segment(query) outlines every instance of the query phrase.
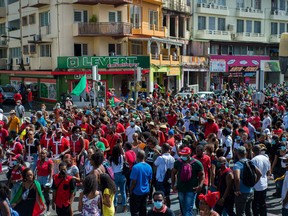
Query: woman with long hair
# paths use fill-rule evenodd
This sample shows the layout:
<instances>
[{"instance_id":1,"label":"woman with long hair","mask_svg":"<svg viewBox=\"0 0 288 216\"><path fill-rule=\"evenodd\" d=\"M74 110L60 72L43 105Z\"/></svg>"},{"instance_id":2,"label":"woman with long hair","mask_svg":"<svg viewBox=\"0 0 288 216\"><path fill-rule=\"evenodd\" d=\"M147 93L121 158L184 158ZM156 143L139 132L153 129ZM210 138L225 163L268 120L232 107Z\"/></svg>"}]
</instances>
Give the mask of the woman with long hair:
<instances>
[{"instance_id":1,"label":"woman with long hair","mask_svg":"<svg viewBox=\"0 0 288 216\"><path fill-rule=\"evenodd\" d=\"M27 168L22 172L23 182L21 186L14 197L13 198L11 202L11 204L17 212L21 212L21 216L38 216L45 211L44 197L43 196L40 183L36 180L32 170L29 168Z\"/></svg>"},{"instance_id":2,"label":"woman with long hair","mask_svg":"<svg viewBox=\"0 0 288 216\"><path fill-rule=\"evenodd\" d=\"M8 193L9 195L9 189L5 184L1 183L0 186L0 216L11 216L9 198Z\"/></svg>"},{"instance_id":3,"label":"woman with long hair","mask_svg":"<svg viewBox=\"0 0 288 216\"><path fill-rule=\"evenodd\" d=\"M112 150L112 154L110 158L110 162L112 169L114 173L114 180L116 187L116 195L114 201L114 205L116 210L117 208L118 199L117 192L119 187L120 189L120 194L121 192L123 211L125 212L127 211L126 204L126 189L125 191L126 185L126 180L127 182L125 175L124 176L122 172L123 170L123 166L125 159L123 150L121 146L119 145L115 145Z\"/></svg>"},{"instance_id":4,"label":"woman with long hair","mask_svg":"<svg viewBox=\"0 0 288 216\"><path fill-rule=\"evenodd\" d=\"M84 180L83 185L83 192L80 193L79 201L78 205L78 209L81 213L82 216L100 216L101 214L102 205L101 200L101 195L99 191L97 189L98 185L97 181L96 176L92 175L88 175Z\"/></svg>"},{"instance_id":5,"label":"woman with long hair","mask_svg":"<svg viewBox=\"0 0 288 216\"><path fill-rule=\"evenodd\" d=\"M103 195L102 206L103 212L103 216L114 216L115 214L115 210L113 202L115 194L116 194L116 187L114 182L110 177L108 174L104 173L100 175L100 179L101 191Z\"/></svg>"}]
</instances>

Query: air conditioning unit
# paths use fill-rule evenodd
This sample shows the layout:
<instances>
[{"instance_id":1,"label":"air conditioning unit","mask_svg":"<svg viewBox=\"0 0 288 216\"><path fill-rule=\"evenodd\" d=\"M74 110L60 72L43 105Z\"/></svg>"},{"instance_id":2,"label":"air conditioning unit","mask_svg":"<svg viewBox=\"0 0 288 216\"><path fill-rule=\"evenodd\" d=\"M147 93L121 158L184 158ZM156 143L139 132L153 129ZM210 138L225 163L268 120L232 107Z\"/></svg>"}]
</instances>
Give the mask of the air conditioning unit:
<instances>
[{"instance_id":1,"label":"air conditioning unit","mask_svg":"<svg viewBox=\"0 0 288 216\"><path fill-rule=\"evenodd\" d=\"M229 32L230 31L234 31L235 29L235 24L228 24L227 28Z\"/></svg>"},{"instance_id":2,"label":"air conditioning unit","mask_svg":"<svg viewBox=\"0 0 288 216\"><path fill-rule=\"evenodd\" d=\"M33 39L35 40L33 41L41 41L41 35L34 35Z\"/></svg>"}]
</instances>

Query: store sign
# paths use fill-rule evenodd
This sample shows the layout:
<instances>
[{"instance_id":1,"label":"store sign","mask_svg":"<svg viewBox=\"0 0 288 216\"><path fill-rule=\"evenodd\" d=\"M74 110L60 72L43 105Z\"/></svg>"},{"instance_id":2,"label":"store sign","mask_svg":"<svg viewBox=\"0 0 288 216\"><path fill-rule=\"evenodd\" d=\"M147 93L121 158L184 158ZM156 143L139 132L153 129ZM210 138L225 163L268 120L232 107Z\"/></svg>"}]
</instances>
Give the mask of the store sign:
<instances>
[{"instance_id":1,"label":"store sign","mask_svg":"<svg viewBox=\"0 0 288 216\"><path fill-rule=\"evenodd\" d=\"M253 72L255 73L258 69L260 67L256 66L250 66L246 67L236 66L232 66L234 67L229 67L229 72Z\"/></svg>"},{"instance_id":2,"label":"store sign","mask_svg":"<svg viewBox=\"0 0 288 216\"><path fill-rule=\"evenodd\" d=\"M282 71L280 69L279 61L277 60L270 60L266 61L261 61L261 70L262 70L266 72L278 72Z\"/></svg>"},{"instance_id":3,"label":"store sign","mask_svg":"<svg viewBox=\"0 0 288 216\"><path fill-rule=\"evenodd\" d=\"M146 68L150 68L150 57L148 56L78 56L71 56L69 57L58 57L57 61L59 70L60 69L91 69L93 65L97 65L99 69L103 69L124 68L133 68L137 67Z\"/></svg>"},{"instance_id":4,"label":"store sign","mask_svg":"<svg viewBox=\"0 0 288 216\"><path fill-rule=\"evenodd\" d=\"M216 59L218 60L214 59L216 60L211 60L210 63L210 72L225 72L226 70L226 61L221 59Z\"/></svg>"}]
</instances>

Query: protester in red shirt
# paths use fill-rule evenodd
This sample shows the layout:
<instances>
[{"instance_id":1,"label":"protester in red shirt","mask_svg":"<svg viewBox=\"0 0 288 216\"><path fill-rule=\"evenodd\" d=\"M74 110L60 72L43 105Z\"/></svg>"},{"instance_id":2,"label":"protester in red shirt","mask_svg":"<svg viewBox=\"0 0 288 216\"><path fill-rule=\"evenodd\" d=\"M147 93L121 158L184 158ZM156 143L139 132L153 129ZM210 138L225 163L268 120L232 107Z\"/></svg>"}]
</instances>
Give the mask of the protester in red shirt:
<instances>
[{"instance_id":1,"label":"protester in red shirt","mask_svg":"<svg viewBox=\"0 0 288 216\"><path fill-rule=\"evenodd\" d=\"M9 134L8 130L7 130L3 128L3 124L0 124L0 144L5 144L6 136L7 138Z\"/></svg>"},{"instance_id":2,"label":"protester in red shirt","mask_svg":"<svg viewBox=\"0 0 288 216\"><path fill-rule=\"evenodd\" d=\"M108 130L108 136L107 134L106 138L109 144L110 148L109 152L108 150L108 155L111 155L112 154L112 150L115 145L116 145L118 141L121 137L121 136L114 132L116 132L116 127L113 125L109 125Z\"/></svg>"},{"instance_id":3,"label":"protester in red shirt","mask_svg":"<svg viewBox=\"0 0 288 216\"><path fill-rule=\"evenodd\" d=\"M0 91L0 108L2 108L3 107L4 97L1 90Z\"/></svg>"},{"instance_id":4,"label":"protester in red shirt","mask_svg":"<svg viewBox=\"0 0 288 216\"><path fill-rule=\"evenodd\" d=\"M53 135L53 132L50 127L49 127L47 131L47 132L44 133L41 138L40 143L41 147L44 148L49 149L49 142Z\"/></svg>"},{"instance_id":5,"label":"protester in red shirt","mask_svg":"<svg viewBox=\"0 0 288 216\"><path fill-rule=\"evenodd\" d=\"M33 101L33 97L32 92L30 88L28 88L27 91L28 91L27 96L28 105L29 105L31 111L33 108L33 104L32 106ZM21 99L22 101L22 96Z\"/></svg>"},{"instance_id":6,"label":"protester in red shirt","mask_svg":"<svg viewBox=\"0 0 288 216\"><path fill-rule=\"evenodd\" d=\"M177 113L173 110L169 110L171 111L167 114L166 113L167 121L170 127L173 127L177 122L178 117Z\"/></svg>"},{"instance_id":7,"label":"protester in red shirt","mask_svg":"<svg viewBox=\"0 0 288 216\"><path fill-rule=\"evenodd\" d=\"M21 102L22 100L22 94L21 96L20 92L16 92L18 93L14 94L14 100L16 104L16 101L20 100Z\"/></svg>"},{"instance_id":8,"label":"protester in red shirt","mask_svg":"<svg viewBox=\"0 0 288 216\"><path fill-rule=\"evenodd\" d=\"M15 197L14 196L18 190L21 185L23 179L22 174L23 171L26 167L23 158L23 156L19 154L17 154L13 159L13 168L11 174L11 176L9 180L9 184L12 184L13 186L11 190L11 197Z\"/></svg>"},{"instance_id":9,"label":"protester in red shirt","mask_svg":"<svg viewBox=\"0 0 288 216\"><path fill-rule=\"evenodd\" d=\"M171 129L170 131L169 129L167 143L169 144L171 148L175 146L175 144L174 133L175 133L173 129Z\"/></svg>"},{"instance_id":10,"label":"protester in red shirt","mask_svg":"<svg viewBox=\"0 0 288 216\"><path fill-rule=\"evenodd\" d=\"M51 150L56 157L60 155L60 154L64 155L66 153L70 151L70 144L68 140L63 136L62 135L62 131L59 127L56 131L56 134L53 136L52 137L49 142L49 150Z\"/></svg>"},{"instance_id":11,"label":"protester in red shirt","mask_svg":"<svg viewBox=\"0 0 288 216\"><path fill-rule=\"evenodd\" d=\"M219 129L217 124L214 121L214 116L213 118L212 114L208 114L210 115L207 115L206 120L207 118L207 122L205 124L205 138L207 138L210 133L213 133L218 134Z\"/></svg>"}]
</instances>

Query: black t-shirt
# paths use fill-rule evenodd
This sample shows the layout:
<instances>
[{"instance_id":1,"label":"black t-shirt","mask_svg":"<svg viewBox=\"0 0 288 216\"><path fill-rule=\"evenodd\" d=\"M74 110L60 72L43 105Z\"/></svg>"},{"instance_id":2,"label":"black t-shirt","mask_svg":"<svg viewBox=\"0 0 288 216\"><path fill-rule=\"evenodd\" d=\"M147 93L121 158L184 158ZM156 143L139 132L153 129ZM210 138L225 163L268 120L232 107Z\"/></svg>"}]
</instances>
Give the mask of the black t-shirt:
<instances>
[{"instance_id":1,"label":"black t-shirt","mask_svg":"<svg viewBox=\"0 0 288 216\"><path fill-rule=\"evenodd\" d=\"M27 153L28 156L29 153L29 145L30 147L30 154L33 154L38 152L37 148L40 144L39 140L35 138L34 137L34 141L31 143L29 143L28 139L26 139L25 144L25 149Z\"/></svg>"},{"instance_id":2,"label":"black t-shirt","mask_svg":"<svg viewBox=\"0 0 288 216\"><path fill-rule=\"evenodd\" d=\"M167 210L165 212L165 213L152 211L154 210L152 209L148 211L148 216L174 216L175 215L173 211L171 209L167 208Z\"/></svg>"}]
</instances>

